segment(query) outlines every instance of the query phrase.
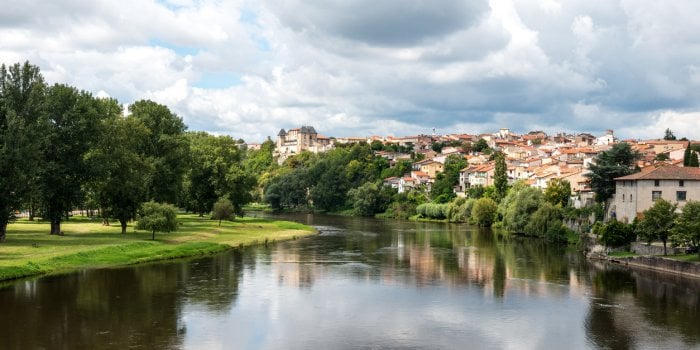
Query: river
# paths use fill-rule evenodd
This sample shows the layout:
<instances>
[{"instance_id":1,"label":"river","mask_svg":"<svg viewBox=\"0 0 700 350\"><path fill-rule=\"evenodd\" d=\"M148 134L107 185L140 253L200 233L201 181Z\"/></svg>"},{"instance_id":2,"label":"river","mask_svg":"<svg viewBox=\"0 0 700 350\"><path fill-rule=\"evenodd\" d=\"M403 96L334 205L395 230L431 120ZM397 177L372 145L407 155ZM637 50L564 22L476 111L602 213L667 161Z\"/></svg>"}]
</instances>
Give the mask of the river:
<instances>
[{"instance_id":1,"label":"river","mask_svg":"<svg viewBox=\"0 0 700 350\"><path fill-rule=\"evenodd\" d=\"M297 240L236 250L216 256L122 268L85 270L74 273L0 284L0 349L11 349L368 349L700 349L700 280L588 261L574 249L549 246L537 240L505 236L466 225L429 223L299 214L284 217L318 227L321 234Z\"/></svg>"}]
</instances>

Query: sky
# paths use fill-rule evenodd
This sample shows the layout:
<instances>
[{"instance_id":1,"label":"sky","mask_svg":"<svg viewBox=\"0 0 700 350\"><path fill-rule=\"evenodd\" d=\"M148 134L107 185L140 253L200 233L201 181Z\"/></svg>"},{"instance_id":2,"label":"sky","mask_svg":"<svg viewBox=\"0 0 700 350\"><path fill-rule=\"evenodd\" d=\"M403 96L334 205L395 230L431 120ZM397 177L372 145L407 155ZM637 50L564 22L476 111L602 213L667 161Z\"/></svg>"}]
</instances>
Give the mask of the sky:
<instances>
[{"instance_id":1,"label":"sky","mask_svg":"<svg viewBox=\"0 0 700 350\"><path fill-rule=\"evenodd\" d=\"M39 67L48 83L65 83L126 104L145 98L164 104L183 119L191 130L202 130L259 143L280 130L311 124L323 136L347 136L431 134L434 127L438 134L494 132L503 127L521 133L539 129L548 132L588 132L598 135L611 128L619 138L660 138L668 127L676 136L700 139L700 52L700 1L612 0L344 0L340 1L286 0L90 0L4 0L0 14L0 63L29 62Z\"/></svg>"}]
</instances>

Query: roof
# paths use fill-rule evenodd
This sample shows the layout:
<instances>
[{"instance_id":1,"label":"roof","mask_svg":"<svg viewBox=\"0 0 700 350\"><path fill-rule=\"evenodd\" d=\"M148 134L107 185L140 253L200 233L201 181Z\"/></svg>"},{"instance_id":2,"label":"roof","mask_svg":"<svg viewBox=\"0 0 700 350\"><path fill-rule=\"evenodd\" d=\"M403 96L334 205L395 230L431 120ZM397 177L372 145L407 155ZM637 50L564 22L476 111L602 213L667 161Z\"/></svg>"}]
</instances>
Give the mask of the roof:
<instances>
[{"instance_id":1,"label":"roof","mask_svg":"<svg viewBox=\"0 0 700 350\"><path fill-rule=\"evenodd\" d=\"M700 181L700 168L690 167L663 166L651 170L617 178L615 178L616 181L625 180L696 180Z\"/></svg>"},{"instance_id":2,"label":"roof","mask_svg":"<svg viewBox=\"0 0 700 350\"><path fill-rule=\"evenodd\" d=\"M284 129L281 129L278 134L278 136L285 136L287 134Z\"/></svg>"}]
</instances>

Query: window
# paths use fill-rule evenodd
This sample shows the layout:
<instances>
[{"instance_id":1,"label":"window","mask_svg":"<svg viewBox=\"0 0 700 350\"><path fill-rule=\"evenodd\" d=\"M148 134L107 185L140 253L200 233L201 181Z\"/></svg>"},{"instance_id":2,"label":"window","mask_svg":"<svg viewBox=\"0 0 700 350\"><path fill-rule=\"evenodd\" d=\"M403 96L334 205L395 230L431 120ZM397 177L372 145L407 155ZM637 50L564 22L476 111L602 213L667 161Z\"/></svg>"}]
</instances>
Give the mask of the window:
<instances>
[{"instance_id":1,"label":"window","mask_svg":"<svg viewBox=\"0 0 700 350\"><path fill-rule=\"evenodd\" d=\"M655 201L661 198L662 191L652 191L652 201Z\"/></svg>"},{"instance_id":2,"label":"window","mask_svg":"<svg viewBox=\"0 0 700 350\"><path fill-rule=\"evenodd\" d=\"M633 196L634 195L630 194L630 202L634 201L633 200Z\"/></svg>"},{"instance_id":3,"label":"window","mask_svg":"<svg viewBox=\"0 0 700 350\"><path fill-rule=\"evenodd\" d=\"M622 197L622 202L626 201L625 200L625 194L623 194Z\"/></svg>"},{"instance_id":4,"label":"window","mask_svg":"<svg viewBox=\"0 0 700 350\"><path fill-rule=\"evenodd\" d=\"M679 180L679 187L684 187L684 180Z\"/></svg>"},{"instance_id":5,"label":"window","mask_svg":"<svg viewBox=\"0 0 700 350\"><path fill-rule=\"evenodd\" d=\"M654 185L655 187L659 187L660 183L660 180L654 180Z\"/></svg>"},{"instance_id":6,"label":"window","mask_svg":"<svg viewBox=\"0 0 700 350\"><path fill-rule=\"evenodd\" d=\"M681 201L686 201L686 191L677 191L676 194L676 200L680 202Z\"/></svg>"}]
</instances>

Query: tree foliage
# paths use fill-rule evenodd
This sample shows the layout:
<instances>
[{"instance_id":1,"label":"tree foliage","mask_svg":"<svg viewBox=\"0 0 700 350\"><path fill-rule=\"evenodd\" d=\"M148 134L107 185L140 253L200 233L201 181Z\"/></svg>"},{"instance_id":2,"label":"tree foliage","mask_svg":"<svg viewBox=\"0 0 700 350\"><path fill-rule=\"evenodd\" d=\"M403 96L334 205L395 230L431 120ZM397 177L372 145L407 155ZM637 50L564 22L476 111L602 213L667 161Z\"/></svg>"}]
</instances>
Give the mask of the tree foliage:
<instances>
[{"instance_id":1,"label":"tree foliage","mask_svg":"<svg viewBox=\"0 0 700 350\"><path fill-rule=\"evenodd\" d=\"M233 220L235 217L235 210L234 206L230 200L226 198L221 198L213 205L212 212L212 219L219 221L217 226L221 226L221 220Z\"/></svg>"},{"instance_id":2,"label":"tree foliage","mask_svg":"<svg viewBox=\"0 0 700 350\"><path fill-rule=\"evenodd\" d=\"M700 219L700 202L696 201L688 201L685 205L676 220L674 228L672 228L670 238L674 245L679 246L693 247L696 248L700 247Z\"/></svg>"},{"instance_id":3,"label":"tree foliage","mask_svg":"<svg viewBox=\"0 0 700 350\"><path fill-rule=\"evenodd\" d=\"M666 255L666 247L668 238L674 225L676 215L675 212L677 205L671 203L661 198L654 202L653 206L643 212L643 218L637 223L636 230L641 239L649 243L657 239L662 241L664 246L664 255Z\"/></svg>"},{"instance_id":4,"label":"tree foliage","mask_svg":"<svg viewBox=\"0 0 700 350\"><path fill-rule=\"evenodd\" d=\"M505 197L507 193L508 185L507 168L505 160L505 154L502 152L497 152L495 156L494 184L496 201L499 202Z\"/></svg>"},{"instance_id":5,"label":"tree foliage","mask_svg":"<svg viewBox=\"0 0 700 350\"><path fill-rule=\"evenodd\" d=\"M129 106L130 115L143 123L150 132L148 136L141 145L141 151L151 162L153 169L152 176L148 177L147 190L147 197L157 202L179 203L182 192L182 180L189 162L189 146L185 134L186 127L181 118L170 111L168 107L149 100L140 100Z\"/></svg>"},{"instance_id":6,"label":"tree foliage","mask_svg":"<svg viewBox=\"0 0 700 350\"><path fill-rule=\"evenodd\" d=\"M522 187L518 186L513 188L504 201L505 202L502 206L503 224L505 228L512 232L520 233L524 233L525 228L534 212L542 205L543 199L542 193L538 188L530 187Z\"/></svg>"},{"instance_id":7,"label":"tree foliage","mask_svg":"<svg viewBox=\"0 0 700 350\"><path fill-rule=\"evenodd\" d=\"M140 230L146 230L152 232L152 239L155 240L155 232L169 232L177 230L178 226L177 219L177 210L173 205L165 203L159 203L152 201L150 201L143 204L140 210L139 216L136 228Z\"/></svg>"},{"instance_id":8,"label":"tree foliage","mask_svg":"<svg viewBox=\"0 0 700 350\"><path fill-rule=\"evenodd\" d=\"M43 121L45 93L46 87L38 67L25 63L21 65L18 63L8 67L0 64L0 242L4 242L7 225L14 215L14 211L20 209L22 202L26 200L32 191L31 183L38 172L40 161L40 150L43 145L40 127Z\"/></svg>"},{"instance_id":9,"label":"tree foliage","mask_svg":"<svg viewBox=\"0 0 700 350\"><path fill-rule=\"evenodd\" d=\"M351 201L354 214L360 216L372 216L378 213L384 212L387 208L391 200L391 196L394 190L389 188L383 187L381 183L373 182L366 182L366 183L356 188L349 190L348 195L349 200Z\"/></svg>"},{"instance_id":10,"label":"tree foliage","mask_svg":"<svg viewBox=\"0 0 700 350\"><path fill-rule=\"evenodd\" d=\"M489 227L493 224L498 208L496 202L489 198L480 198L474 203L471 215L475 223L480 226L485 227Z\"/></svg>"},{"instance_id":11,"label":"tree foliage","mask_svg":"<svg viewBox=\"0 0 700 350\"><path fill-rule=\"evenodd\" d=\"M597 232L600 236L600 242L609 247L618 247L626 245L633 241L635 237L634 229L632 225L623 223L614 219L609 222L600 226Z\"/></svg>"},{"instance_id":12,"label":"tree foliage","mask_svg":"<svg viewBox=\"0 0 700 350\"><path fill-rule=\"evenodd\" d=\"M614 179L618 177L629 175L638 171L635 165L636 161L640 158L640 154L632 149L628 143L617 143L610 150L601 152L595 159L594 164L589 165L590 172L585 175L590 180L592 189L596 194L596 200L599 202L604 202L611 198L615 191L614 184Z\"/></svg>"},{"instance_id":13,"label":"tree foliage","mask_svg":"<svg viewBox=\"0 0 700 350\"><path fill-rule=\"evenodd\" d=\"M571 187L569 181L563 179L557 178L553 178L548 181L547 187L544 192L544 199L548 202L554 205L558 205L562 207L562 208L568 206L569 200L571 196Z\"/></svg>"},{"instance_id":14,"label":"tree foliage","mask_svg":"<svg viewBox=\"0 0 700 350\"><path fill-rule=\"evenodd\" d=\"M139 149L142 140L149 135L149 131L140 120L130 117L121 117L121 106L114 100L106 99L100 101L102 108L106 109L107 118L103 120L101 128L101 136L95 146L87 153L86 158L92 170L92 177L88 185L102 211L104 218L113 217L119 220L122 229L122 233L126 233L127 223L136 218L137 211L146 198L146 184L144 180L151 176L153 169L152 165Z\"/></svg>"},{"instance_id":15,"label":"tree foliage","mask_svg":"<svg viewBox=\"0 0 700 350\"><path fill-rule=\"evenodd\" d=\"M665 131L665 133L663 139L666 140L676 140L676 137L670 128L667 128Z\"/></svg>"},{"instance_id":16,"label":"tree foliage","mask_svg":"<svg viewBox=\"0 0 700 350\"><path fill-rule=\"evenodd\" d=\"M468 164L465 158L460 155L450 155L445 159L444 171L436 176L436 180L432 187L431 195L434 199L440 196L446 196L448 200L454 198L455 196L453 188L459 183L459 172Z\"/></svg>"}]
</instances>

